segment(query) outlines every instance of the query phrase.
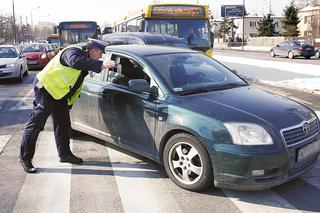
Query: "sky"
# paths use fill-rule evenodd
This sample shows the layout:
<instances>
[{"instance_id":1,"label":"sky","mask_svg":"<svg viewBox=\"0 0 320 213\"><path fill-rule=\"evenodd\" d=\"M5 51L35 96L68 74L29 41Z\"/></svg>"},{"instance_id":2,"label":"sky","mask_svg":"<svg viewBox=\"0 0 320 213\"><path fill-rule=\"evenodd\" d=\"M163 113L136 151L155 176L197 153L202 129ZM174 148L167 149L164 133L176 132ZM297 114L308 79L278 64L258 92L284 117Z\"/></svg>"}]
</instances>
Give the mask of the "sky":
<instances>
[{"instance_id":1,"label":"sky","mask_svg":"<svg viewBox=\"0 0 320 213\"><path fill-rule=\"evenodd\" d=\"M12 14L12 1L14 1L16 18L18 23L20 24L20 16L24 25L27 20L31 24L31 15L32 13L33 24L36 25L39 21L59 23L61 21L74 21L79 20L84 21L86 20L97 21L100 26L104 26L110 24L119 19L129 11L133 11L153 2L152 0L112 0L114 1L106 0L89 0L87 1L81 0L7 0L0 0L0 14L5 15ZM272 12L277 16L281 16L284 7L289 4L289 0L197 0L173 0L169 1L165 0L157 0L157 2L166 3L196 3L208 5L213 12L215 17L220 16L220 11L221 5L235 5L240 4L244 1L248 13L252 14L254 13L263 14L264 6L269 6L269 1L271 1Z\"/></svg>"}]
</instances>

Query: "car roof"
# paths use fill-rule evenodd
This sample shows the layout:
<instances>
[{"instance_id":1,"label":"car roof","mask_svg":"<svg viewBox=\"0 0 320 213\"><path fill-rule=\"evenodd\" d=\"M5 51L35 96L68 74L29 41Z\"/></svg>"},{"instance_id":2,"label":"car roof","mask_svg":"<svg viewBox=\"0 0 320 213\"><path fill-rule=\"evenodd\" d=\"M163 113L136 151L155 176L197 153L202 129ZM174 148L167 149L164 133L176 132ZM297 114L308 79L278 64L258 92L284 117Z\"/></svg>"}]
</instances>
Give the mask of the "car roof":
<instances>
[{"instance_id":1,"label":"car roof","mask_svg":"<svg viewBox=\"0 0 320 213\"><path fill-rule=\"evenodd\" d=\"M131 54L134 55L142 56L153 55L163 54L178 53L200 53L198 52L190 49L182 48L170 47L166 46L154 45L112 45L106 47L105 51L114 51Z\"/></svg>"},{"instance_id":2,"label":"car roof","mask_svg":"<svg viewBox=\"0 0 320 213\"><path fill-rule=\"evenodd\" d=\"M14 45L0 45L0 47L17 47Z\"/></svg>"},{"instance_id":3,"label":"car roof","mask_svg":"<svg viewBox=\"0 0 320 213\"><path fill-rule=\"evenodd\" d=\"M116 32L114 33L106 34L101 37L102 40L114 38L135 38L146 41L146 42L150 41L154 41L171 40L177 40L182 41L182 39L178 37L169 35L156 33L138 32Z\"/></svg>"}]
</instances>

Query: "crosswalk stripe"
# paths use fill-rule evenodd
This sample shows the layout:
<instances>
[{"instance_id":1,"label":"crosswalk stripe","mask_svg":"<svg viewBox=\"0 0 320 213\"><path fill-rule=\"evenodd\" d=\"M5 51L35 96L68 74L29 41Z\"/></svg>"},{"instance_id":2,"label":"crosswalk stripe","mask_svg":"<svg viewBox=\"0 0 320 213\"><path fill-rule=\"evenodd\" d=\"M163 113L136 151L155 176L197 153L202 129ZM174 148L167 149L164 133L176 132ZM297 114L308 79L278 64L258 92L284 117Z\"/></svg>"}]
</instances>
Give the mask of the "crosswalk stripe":
<instances>
[{"instance_id":1,"label":"crosswalk stripe","mask_svg":"<svg viewBox=\"0 0 320 213\"><path fill-rule=\"evenodd\" d=\"M39 135L38 143L35 157L34 158L34 162L39 169L39 173L27 175L24 183L19 195L13 213L41 213L45 212L56 213L69 213L70 203L71 177L71 164L63 164L58 162L58 159L55 144L53 136L53 132L44 132Z\"/></svg>"},{"instance_id":2,"label":"crosswalk stripe","mask_svg":"<svg viewBox=\"0 0 320 213\"><path fill-rule=\"evenodd\" d=\"M223 189L222 191L227 195L232 202L244 213L249 213L253 212L258 213L266 213L264 212L273 213L283 212L290 213L298 213L301 211L296 210L296 208L276 193L270 190L261 191L255 192L250 192L236 191Z\"/></svg>"},{"instance_id":3,"label":"crosswalk stripe","mask_svg":"<svg viewBox=\"0 0 320 213\"><path fill-rule=\"evenodd\" d=\"M319 179L320 175L320 158L319 156L317 163L314 168L305 175L302 179L309 184L315 187L320 190L320 177Z\"/></svg>"},{"instance_id":4,"label":"crosswalk stripe","mask_svg":"<svg viewBox=\"0 0 320 213\"><path fill-rule=\"evenodd\" d=\"M12 135L0 135L0 154L8 142Z\"/></svg>"},{"instance_id":5,"label":"crosswalk stripe","mask_svg":"<svg viewBox=\"0 0 320 213\"><path fill-rule=\"evenodd\" d=\"M10 109L10 111L17 110L25 110L32 109L32 105L25 105L27 100L30 100L30 96L33 92L33 89L30 89L30 90L17 104Z\"/></svg>"},{"instance_id":6,"label":"crosswalk stripe","mask_svg":"<svg viewBox=\"0 0 320 213\"><path fill-rule=\"evenodd\" d=\"M147 164L137 159L119 152L113 149L108 148L109 157L113 168L114 174L123 206L126 213L134 213L138 212L140 213L147 212L160 213L164 212L169 213L178 213L182 211L171 195L167 193L164 193L166 187L162 179L157 170L147 168Z\"/></svg>"}]
</instances>

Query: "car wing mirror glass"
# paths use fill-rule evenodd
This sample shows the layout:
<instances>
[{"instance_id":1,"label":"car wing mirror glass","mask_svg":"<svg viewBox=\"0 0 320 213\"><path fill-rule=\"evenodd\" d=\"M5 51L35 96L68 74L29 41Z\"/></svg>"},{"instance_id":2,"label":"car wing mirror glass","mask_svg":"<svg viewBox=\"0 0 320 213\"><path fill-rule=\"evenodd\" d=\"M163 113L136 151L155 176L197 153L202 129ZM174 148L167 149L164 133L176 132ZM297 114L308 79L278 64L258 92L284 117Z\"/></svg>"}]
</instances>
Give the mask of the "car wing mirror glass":
<instances>
[{"instance_id":1,"label":"car wing mirror glass","mask_svg":"<svg viewBox=\"0 0 320 213\"><path fill-rule=\"evenodd\" d=\"M128 85L129 92L130 91L135 93L139 93L146 92L150 93L151 89L149 83L144 79L132 79L134 80L129 80Z\"/></svg>"}]
</instances>

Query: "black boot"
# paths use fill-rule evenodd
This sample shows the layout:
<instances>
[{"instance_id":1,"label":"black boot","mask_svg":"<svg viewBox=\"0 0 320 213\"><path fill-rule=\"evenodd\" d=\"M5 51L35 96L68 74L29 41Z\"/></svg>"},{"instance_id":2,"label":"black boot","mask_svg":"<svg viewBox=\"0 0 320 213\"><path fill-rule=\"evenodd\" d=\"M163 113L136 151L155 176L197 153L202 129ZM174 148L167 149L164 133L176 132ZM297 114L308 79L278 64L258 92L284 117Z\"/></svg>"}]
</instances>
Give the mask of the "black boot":
<instances>
[{"instance_id":1,"label":"black boot","mask_svg":"<svg viewBox=\"0 0 320 213\"><path fill-rule=\"evenodd\" d=\"M25 172L30 173L36 173L36 169L33 165L31 161L32 160L22 160L20 157L19 159L20 163L23 168Z\"/></svg>"},{"instance_id":2,"label":"black boot","mask_svg":"<svg viewBox=\"0 0 320 213\"><path fill-rule=\"evenodd\" d=\"M65 156L60 156L60 162L67 162L75 164L80 163L84 162L83 161L82 158L80 158L76 156L71 153L69 155Z\"/></svg>"}]
</instances>

